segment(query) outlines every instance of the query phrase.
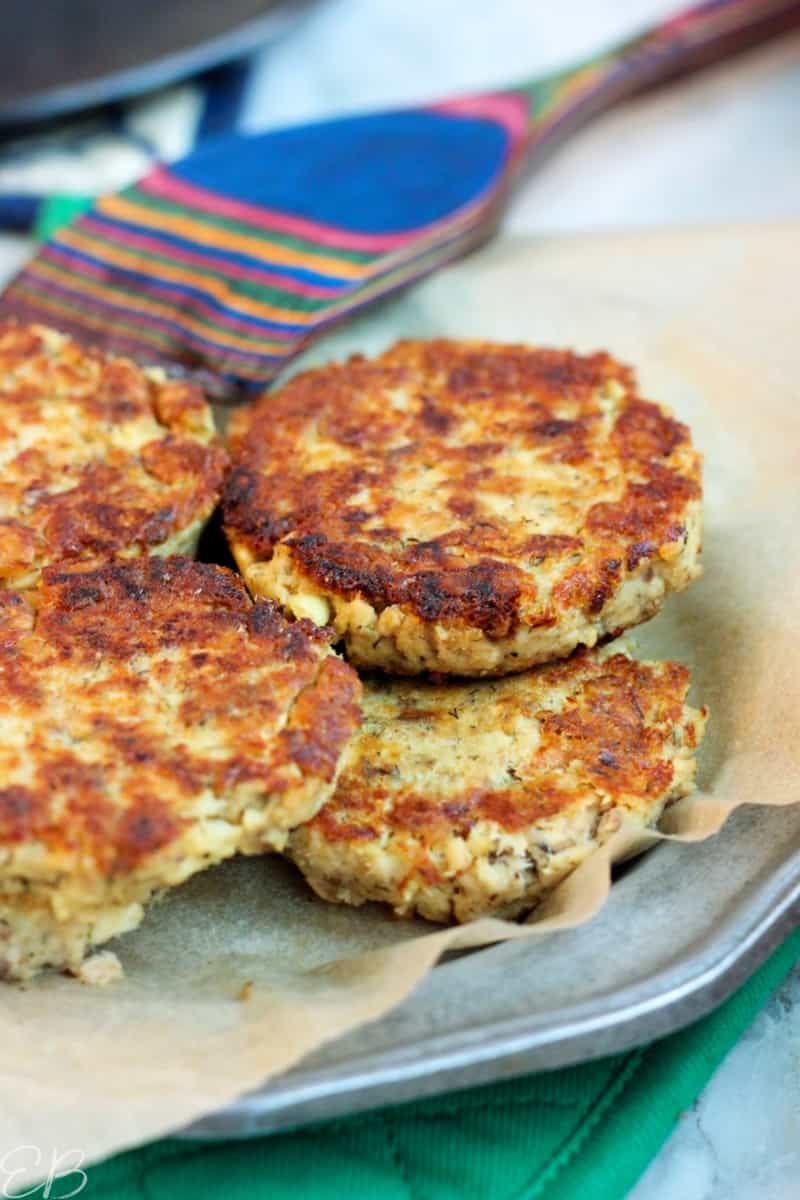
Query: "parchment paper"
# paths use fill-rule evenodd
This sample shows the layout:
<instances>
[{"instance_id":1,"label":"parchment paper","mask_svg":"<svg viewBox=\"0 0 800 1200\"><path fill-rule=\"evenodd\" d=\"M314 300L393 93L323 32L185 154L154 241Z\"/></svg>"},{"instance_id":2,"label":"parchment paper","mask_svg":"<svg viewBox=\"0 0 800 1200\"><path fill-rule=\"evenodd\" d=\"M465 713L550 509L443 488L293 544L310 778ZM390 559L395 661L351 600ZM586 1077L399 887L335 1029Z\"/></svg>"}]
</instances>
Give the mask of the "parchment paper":
<instances>
[{"instance_id":1,"label":"parchment paper","mask_svg":"<svg viewBox=\"0 0 800 1200\"><path fill-rule=\"evenodd\" d=\"M800 434L799 225L743 230L698 230L561 240L502 241L326 339L305 363L356 349L375 351L402 334L475 335L608 350L637 366L644 394L668 403L689 423L706 455L707 528L704 578L634 636L643 654L676 656L693 668L693 700L710 704L712 717L701 759L701 793L669 810L661 835L696 841L714 832L733 808L744 803L783 805L800 800L800 654ZM533 924L519 926L493 920L438 933L422 922L397 922L376 906L355 911L328 905L312 896L292 867L277 859L237 860L199 877L158 905L140 930L116 944L126 978L102 991L53 975L22 987L0 985L0 1157L20 1146L36 1146L42 1155L38 1169L30 1151L13 1159L16 1187L46 1172L52 1153L79 1148L87 1162L176 1129L286 1068L319 1044L379 1016L403 999L446 949L510 937L536 938L590 919L608 895L610 861L641 848L624 829L555 892Z\"/></svg>"}]
</instances>

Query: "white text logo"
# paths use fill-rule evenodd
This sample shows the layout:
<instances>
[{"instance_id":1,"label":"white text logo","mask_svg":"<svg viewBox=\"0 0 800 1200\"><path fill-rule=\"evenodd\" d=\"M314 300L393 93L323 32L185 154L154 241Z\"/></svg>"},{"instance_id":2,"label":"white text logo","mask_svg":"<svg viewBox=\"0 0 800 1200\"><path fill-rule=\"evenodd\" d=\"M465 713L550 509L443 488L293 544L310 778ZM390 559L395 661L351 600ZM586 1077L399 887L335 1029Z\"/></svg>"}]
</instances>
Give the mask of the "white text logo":
<instances>
[{"instance_id":1,"label":"white text logo","mask_svg":"<svg viewBox=\"0 0 800 1200\"><path fill-rule=\"evenodd\" d=\"M36 1145L21 1145L0 1156L0 1195L6 1200L20 1200L24 1197L36 1197L40 1200L68 1200L82 1192L88 1181L86 1173L81 1169L85 1154L79 1149L59 1151L54 1148L49 1158ZM20 1182L20 1177L27 1175L34 1171L41 1180L25 1189Z\"/></svg>"}]
</instances>

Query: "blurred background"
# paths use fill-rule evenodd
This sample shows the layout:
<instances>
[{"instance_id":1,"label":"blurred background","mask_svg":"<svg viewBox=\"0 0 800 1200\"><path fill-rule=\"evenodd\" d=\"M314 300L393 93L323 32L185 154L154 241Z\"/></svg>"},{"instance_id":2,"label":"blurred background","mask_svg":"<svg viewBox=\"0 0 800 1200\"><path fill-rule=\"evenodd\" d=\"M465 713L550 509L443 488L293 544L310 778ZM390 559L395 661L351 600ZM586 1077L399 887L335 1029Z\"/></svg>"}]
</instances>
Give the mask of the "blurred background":
<instances>
[{"instance_id":1,"label":"blurred background","mask_svg":"<svg viewBox=\"0 0 800 1200\"><path fill-rule=\"evenodd\" d=\"M80 195L115 189L141 175L154 157L180 158L199 140L234 129L259 130L336 114L418 102L530 79L580 60L675 11L669 0L563 0L557 5L518 0L277 0L74 0L3 0L5 36L0 54L0 229L29 232L40 198L55 192ZM517 192L506 225L519 232L783 218L800 212L800 38L786 35L747 55L616 110L577 135Z\"/></svg>"}]
</instances>

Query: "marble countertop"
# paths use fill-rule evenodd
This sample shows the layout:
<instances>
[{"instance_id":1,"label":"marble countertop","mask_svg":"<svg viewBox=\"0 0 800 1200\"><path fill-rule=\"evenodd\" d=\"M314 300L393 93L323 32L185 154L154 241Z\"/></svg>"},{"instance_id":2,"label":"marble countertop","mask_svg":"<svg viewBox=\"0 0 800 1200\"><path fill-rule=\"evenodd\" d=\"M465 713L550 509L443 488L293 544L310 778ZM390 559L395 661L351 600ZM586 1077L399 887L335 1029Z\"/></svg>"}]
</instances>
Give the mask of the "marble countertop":
<instances>
[{"instance_id":1,"label":"marble countertop","mask_svg":"<svg viewBox=\"0 0 800 1200\"><path fill-rule=\"evenodd\" d=\"M779 219L800 214L800 38L795 36L608 114L576 137L518 190L504 227L518 233ZM247 100L244 123L253 130L349 111L417 101L527 79L591 53L668 14L676 5L662 0L617 0L613 6L589 0L562 0L556 7L523 0L364 0L327 0L255 65ZM797 1200L800 1195L800 967L780 989L721 1067L631 1194L628 1200ZM0 235L0 278L10 275L30 251L25 239Z\"/></svg>"},{"instance_id":2,"label":"marble countertop","mask_svg":"<svg viewBox=\"0 0 800 1200\"><path fill-rule=\"evenodd\" d=\"M628 1196L628 1200L796 1200L800 1194L800 966L790 975L736 1046L731 1051L692 1108L681 1116L677 1128L653 1163Z\"/></svg>"}]
</instances>

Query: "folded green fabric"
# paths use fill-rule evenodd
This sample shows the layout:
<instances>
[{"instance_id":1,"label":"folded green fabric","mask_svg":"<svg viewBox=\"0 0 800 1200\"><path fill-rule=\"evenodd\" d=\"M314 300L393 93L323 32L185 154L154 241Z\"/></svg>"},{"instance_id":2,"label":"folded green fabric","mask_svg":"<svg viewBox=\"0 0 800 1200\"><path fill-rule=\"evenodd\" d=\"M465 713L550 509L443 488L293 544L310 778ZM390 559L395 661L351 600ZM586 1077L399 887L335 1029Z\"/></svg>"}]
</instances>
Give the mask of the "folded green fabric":
<instances>
[{"instance_id":1,"label":"folded green fabric","mask_svg":"<svg viewBox=\"0 0 800 1200\"><path fill-rule=\"evenodd\" d=\"M738 992L708 1017L671 1036L636 1050L590 1063L248 1141L213 1143L169 1139L118 1156L88 1170L87 1195L100 1200L178 1200L219 1195L227 1200L337 1200L351 1196L369 1196L371 1200L557 1200L620 1200L638 1179L673 1128L770 995L800 957L800 927Z\"/></svg>"}]
</instances>

